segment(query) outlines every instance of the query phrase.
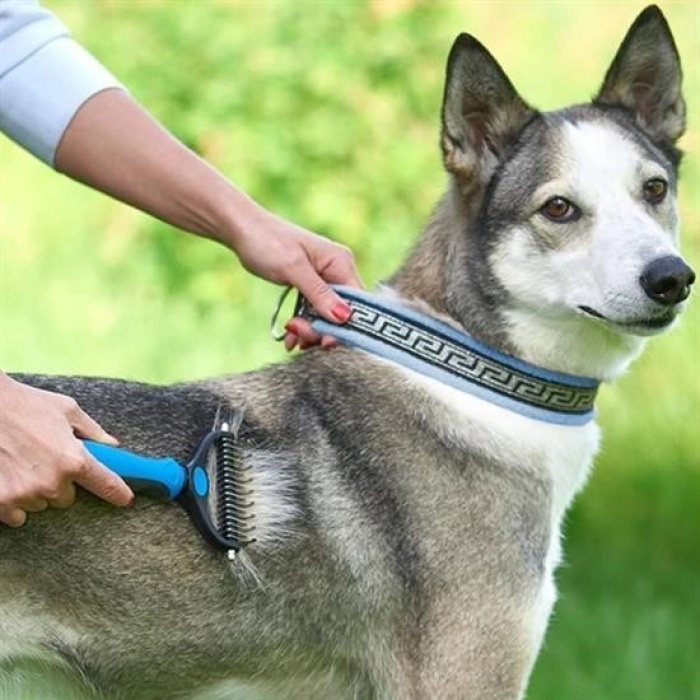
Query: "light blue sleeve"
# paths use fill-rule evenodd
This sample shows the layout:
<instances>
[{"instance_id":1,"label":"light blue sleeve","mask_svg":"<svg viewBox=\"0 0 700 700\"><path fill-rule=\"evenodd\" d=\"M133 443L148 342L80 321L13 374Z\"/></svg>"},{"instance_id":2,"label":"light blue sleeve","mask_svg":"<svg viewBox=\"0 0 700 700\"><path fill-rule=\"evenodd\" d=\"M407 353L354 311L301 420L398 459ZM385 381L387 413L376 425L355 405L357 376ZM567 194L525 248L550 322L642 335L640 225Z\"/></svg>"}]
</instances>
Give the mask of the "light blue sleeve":
<instances>
[{"instance_id":1,"label":"light blue sleeve","mask_svg":"<svg viewBox=\"0 0 700 700\"><path fill-rule=\"evenodd\" d=\"M21 146L49 165L54 166L56 149L65 130L78 109L93 95L108 88L123 88L113 75L108 71L89 53L70 38L67 28L50 12L32 0L0 0L0 130Z\"/></svg>"}]
</instances>

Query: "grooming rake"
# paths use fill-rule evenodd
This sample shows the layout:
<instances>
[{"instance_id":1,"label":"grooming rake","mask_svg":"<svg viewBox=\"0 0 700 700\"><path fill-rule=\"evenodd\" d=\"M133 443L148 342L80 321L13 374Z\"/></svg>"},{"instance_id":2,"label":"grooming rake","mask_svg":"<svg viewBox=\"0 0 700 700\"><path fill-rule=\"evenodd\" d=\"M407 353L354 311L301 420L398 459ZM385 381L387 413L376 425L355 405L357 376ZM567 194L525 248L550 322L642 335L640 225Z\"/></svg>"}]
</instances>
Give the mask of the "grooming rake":
<instances>
[{"instance_id":1,"label":"grooming rake","mask_svg":"<svg viewBox=\"0 0 700 700\"><path fill-rule=\"evenodd\" d=\"M87 440L83 441L90 454L125 480L135 491L178 503L187 513L205 540L216 548L228 551L228 557L232 560L241 549L254 541L251 477L247 473L251 467L245 465L237 441L237 429L240 422L234 414L228 420L216 421L216 427L207 433L198 445L190 461L183 465L172 457L154 458L136 454L127 450ZM211 460L215 461L211 479L206 467Z\"/></svg>"}]
</instances>

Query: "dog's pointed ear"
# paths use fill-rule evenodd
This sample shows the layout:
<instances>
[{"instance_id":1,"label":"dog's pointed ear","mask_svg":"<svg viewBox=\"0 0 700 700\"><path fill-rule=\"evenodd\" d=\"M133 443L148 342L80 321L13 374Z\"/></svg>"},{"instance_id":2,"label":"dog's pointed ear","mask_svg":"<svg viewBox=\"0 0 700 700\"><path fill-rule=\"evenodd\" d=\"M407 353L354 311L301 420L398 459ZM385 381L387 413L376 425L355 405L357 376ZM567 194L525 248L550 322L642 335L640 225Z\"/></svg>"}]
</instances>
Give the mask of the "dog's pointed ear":
<instances>
[{"instance_id":1,"label":"dog's pointed ear","mask_svg":"<svg viewBox=\"0 0 700 700\"><path fill-rule=\"evenodd\" d=\"M662 142L674 143L685 130L685 102L681 92L682 74L678 52L668 24L660 9L655 6L649 6L638 16L625 37L605 77L603 85L594 102L602 104L622 106L633 112L639 125L653 138Z\"/></svg>"},{"instance_id":2,"label":"dog's pointed ear","mask_svg":"<svg viewBox=\"0 0 700 700\"><path fill-rule=\"evenodd\" d=\"M448 58L442 113L442 125L441 144L446 169L468 185L486 182L490 177L506 145L513 136L534 113L519 96L501 67L482 44L470 35L462 34L454 42Z\"/></svg>"}]
</instances>

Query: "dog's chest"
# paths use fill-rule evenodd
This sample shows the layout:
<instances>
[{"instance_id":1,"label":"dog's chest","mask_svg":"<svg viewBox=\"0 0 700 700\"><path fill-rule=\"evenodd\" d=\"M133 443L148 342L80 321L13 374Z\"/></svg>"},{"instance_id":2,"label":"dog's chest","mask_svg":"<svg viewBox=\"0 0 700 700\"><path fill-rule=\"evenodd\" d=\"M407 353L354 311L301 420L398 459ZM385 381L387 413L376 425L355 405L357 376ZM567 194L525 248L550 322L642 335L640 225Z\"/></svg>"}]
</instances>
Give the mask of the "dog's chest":
<instances>
[{"instance_id":1,"label":"dog's chest","mask_svg":"<svg viewBox=\"0 0 700 700\"><path fill-rule=\"evenodd\" d=\"M599 429L594 422L581 426L556 425L530 419L407 370L402 370L413 386L419 389L425 399L419 403L423 417L443 441L486 456L505 470L517 470L521 474L543 482L548 486L547 512L542 513L543 520L548 523L549 535L543 565L543 575L537 592L528 610L523 610L533 655L541 642L556 595L553 573L561 558L560 531L563 516L575 495L584 485L599 442Z\"/></svg>"},{"instance_id":2,"label":"dog's chest","mask_svg":"<svg viewBox=\"0 0 700 700\"><path fill-rule=\"evenodd\" d=\"M424 398L419 404L424 419L444 442L486 455L505 469L518 469L543 479L549 484L552 522L557 524L574 496L585 483L591 463L599 445L599 429L593 421L583 426L558 425L526 417L408 370L401 368L414 386L420 390Z\"/></svg>"}]
</instances>

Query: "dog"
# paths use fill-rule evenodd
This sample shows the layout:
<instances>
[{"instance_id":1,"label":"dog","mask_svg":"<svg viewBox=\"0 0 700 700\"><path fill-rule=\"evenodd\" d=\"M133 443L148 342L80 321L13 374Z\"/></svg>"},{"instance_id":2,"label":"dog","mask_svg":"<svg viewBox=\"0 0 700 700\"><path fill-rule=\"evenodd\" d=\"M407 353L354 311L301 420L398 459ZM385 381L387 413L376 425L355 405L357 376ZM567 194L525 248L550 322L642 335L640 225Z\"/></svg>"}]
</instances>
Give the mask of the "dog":
<instances>
[{"instance_id":1,"label":"dog","mask_svg":"<svg viewBox=\"0 0 700 700\"><path fill-rule=\"evenodd\" d=\"M0 657L5 687L21 682L12 663L27 658L62 666L84 686L110 698L337 698L511 700L523 697L556 598L553 572L560 559L560 526L568 504L585 483L600 437L594 420L546 421L363 349L340 347L330 351L310 350L288 363L237 376L162 387L98 378L22 376L23 382L69 395L133 452L187 459L223 404L243 416L237 437L245 453L255 495L256 540L233 562L204 542L180 507L143 496L129 509L115 509L84 493L71 509L33 515L22 529L0 531ZM672 34L660 10L652 5L630 27L592 103L539 114L520 97L499 64L473 36L458 36L447 60L440 145L450 185L408 258L378 296L459 333L467 332L493 355L562 375L611 382L638 356L647 338L671 328L685 304L694 275L678 253L679 221L675 202L680 154L675 144L686 127L680 64Z\"/></svg>"}]
</instances>

